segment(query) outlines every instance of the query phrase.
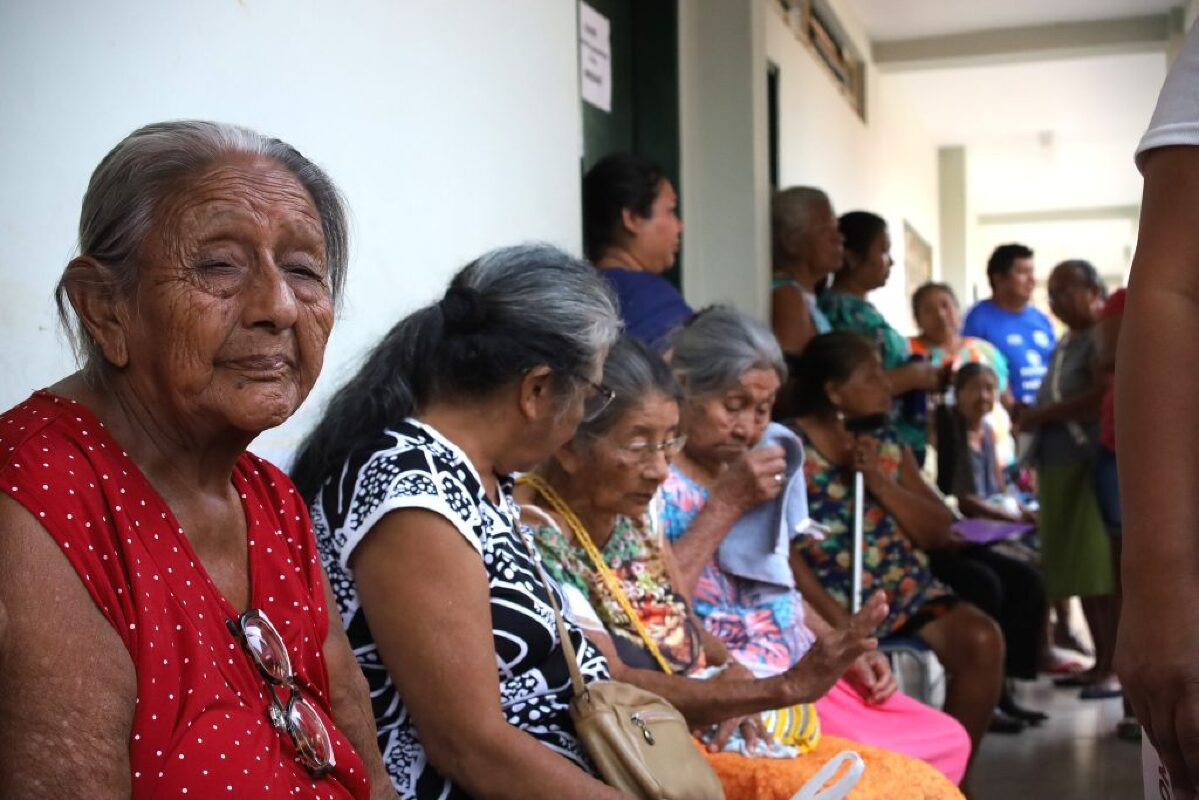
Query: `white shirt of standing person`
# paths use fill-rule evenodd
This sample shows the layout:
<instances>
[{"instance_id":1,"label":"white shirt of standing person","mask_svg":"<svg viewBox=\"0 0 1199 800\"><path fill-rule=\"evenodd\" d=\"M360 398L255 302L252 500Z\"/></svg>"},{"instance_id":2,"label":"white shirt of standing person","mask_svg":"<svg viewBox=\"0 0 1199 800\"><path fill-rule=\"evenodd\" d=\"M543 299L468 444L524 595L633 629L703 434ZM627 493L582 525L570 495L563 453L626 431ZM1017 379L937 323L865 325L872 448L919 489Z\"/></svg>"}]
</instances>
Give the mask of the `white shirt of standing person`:
<instances>
[{"instance_id":1,"label":"white shirt of standing person","mask_svg":"<svg viewBox=\"0 0 1199 800\"><path fill-rule=\"evenodd\" d=\"M1150 150L1167 146L1186 145L1199 146L1199 32L1193 26L1183 49L1169 71L1148 129L1136 150L1136 159L1139 167L1144 153Z\"/></svg>"}]
</instances>

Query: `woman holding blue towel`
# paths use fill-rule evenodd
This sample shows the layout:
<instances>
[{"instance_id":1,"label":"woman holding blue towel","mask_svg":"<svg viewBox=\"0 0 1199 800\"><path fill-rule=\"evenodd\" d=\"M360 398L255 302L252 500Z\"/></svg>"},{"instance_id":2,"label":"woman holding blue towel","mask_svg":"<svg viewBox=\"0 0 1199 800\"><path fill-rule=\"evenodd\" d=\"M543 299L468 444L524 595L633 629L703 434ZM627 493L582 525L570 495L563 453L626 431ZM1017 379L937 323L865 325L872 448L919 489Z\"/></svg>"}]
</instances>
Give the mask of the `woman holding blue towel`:
<instances>
[{"instance_id":1,"label":"woman holding blue towel","mask_svg":"<svg viewBox=\"0 0 1199 800\"><path fill-rule=\"evenodd\" d=\"M701 312L673 339L672 367L684 390L681 418L687 440L662 484L659 521L679 565L678 572L705 627L723 641L734 657L759 677L781 673L802 657L814 638L833 628L832 621L815 610L818 601L795 583L794 575L744 574L736 556L784 541L790 555L806 527L796 500L786 502L794 485L803 486L803 454L787 445L762 445L777 392L788 375L781 351L770 330L756 319L719 305ZM964 730L955 720L895 691L894 680L884 657L874 651L860 658L816 705L824 731L911 755L933 764L955 782L962 778L970 751ZM770 532L758 539L738 522L767 502L778 511L762 522ZM745 535L735 547L728 546L729 537ZM844 624L848 611L834 623Z\"/></svg>"}]
</instances>

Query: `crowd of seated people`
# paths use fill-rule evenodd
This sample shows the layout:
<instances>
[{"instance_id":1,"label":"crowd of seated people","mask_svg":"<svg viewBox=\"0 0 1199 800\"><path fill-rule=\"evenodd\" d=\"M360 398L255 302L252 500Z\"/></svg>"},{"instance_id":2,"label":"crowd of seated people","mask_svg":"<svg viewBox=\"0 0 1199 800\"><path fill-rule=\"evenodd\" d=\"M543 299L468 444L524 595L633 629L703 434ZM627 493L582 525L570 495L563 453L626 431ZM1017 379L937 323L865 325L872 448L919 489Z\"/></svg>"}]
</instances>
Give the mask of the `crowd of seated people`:
<instances>
[{"instance_id":1,"label":"crowd of seated people","mask_svg":"<svg viewBox=\"0 0 1199 800\"><path fill-rule=\"evenodd\" d=\"M941 393L956 369L952 490L963 513L1013 522L1034 519L1030 508L1005 506L994 429L985 423L1001 390L991 354L957 334L953 293L935 286L916 298L922 356L866 298L890 274L889 235L880 216L856 211L837 220L825 193L802 187L775 196L773 327L723 305L694 313L661 273L673 264L681 230L673 187L656 166L626 155L602 160L584 179L586 262L548 245L516 245L487 252L455 273L440 299L398 321L335 394L298 450L289 476L246 451L255 436L292 416L317 380L347 271L347 222L339 192L326 174L288 145L245 129L201 121L151 124L130 134L96 167L82 204L79 251L58 283L59 310L78 338L83 368L0 416L0 681L3 796L72 796L85 784L102 794L140 797L615 798L579 737L570 714L573 671L587 682L618 679L662 695L682 713L729 798L789 798L837 750L856 749L868 764L855 798L960 798L997 708L1028 720L1003 681L1035 675L1045 615L1040 571L959 537L953 511L918 469L927 433L908 391ZM1112 560L1119 510L1098 504L1092 437L1107 382L1092 336L1104 291L1089 263L1064 262L1049 281L1052 310L1070 329L1054 348L1035 404L1011 403L1015 425L1036 433L1043 565L1050 596L1083 595L1100 657L1083 690L1111 694ZM922 639L948 672L944 713L902 694L878 641L895 635ZM853 471L865 478L861 595L852 583ZM1071 515L1070 496L1086 491L1094 514ZM1025 314L1001 302L991 315Z\"/></svg>"}]
</instances>

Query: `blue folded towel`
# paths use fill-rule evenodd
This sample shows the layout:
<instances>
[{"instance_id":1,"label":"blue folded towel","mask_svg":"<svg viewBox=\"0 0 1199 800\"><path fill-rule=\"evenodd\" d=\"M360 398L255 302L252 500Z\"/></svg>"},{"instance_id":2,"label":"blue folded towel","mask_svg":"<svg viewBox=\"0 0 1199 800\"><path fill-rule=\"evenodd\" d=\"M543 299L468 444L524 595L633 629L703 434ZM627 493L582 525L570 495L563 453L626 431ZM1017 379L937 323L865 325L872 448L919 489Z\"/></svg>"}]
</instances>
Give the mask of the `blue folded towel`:
<instances>
[{"instance_id":1,"label":"blue folded towel","mask_svg":"<svg viewBox=\"0 0 1199 800\"><path fill-rule=\"evenodd\" d=\"M808 511L806 480L803 473L804 453L802 441L794 432L782 425L771 423L766 429L758 446L778 445L784 449L786 464L783 490L775 500L762 503L743 514L724 537L717 551L717 563L724 572L743 578L793 589L795 585L789 561L790 544L794 538L812 532Z\"/></svg>"}]
</instances>

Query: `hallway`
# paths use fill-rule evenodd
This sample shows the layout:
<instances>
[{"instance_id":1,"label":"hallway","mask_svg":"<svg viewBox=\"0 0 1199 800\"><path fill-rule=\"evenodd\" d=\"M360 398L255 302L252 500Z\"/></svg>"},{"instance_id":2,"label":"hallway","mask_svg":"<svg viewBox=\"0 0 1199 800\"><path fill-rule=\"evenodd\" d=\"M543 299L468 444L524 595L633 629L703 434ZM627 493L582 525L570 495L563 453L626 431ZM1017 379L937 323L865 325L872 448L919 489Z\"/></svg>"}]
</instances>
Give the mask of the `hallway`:
<instances>
[{"instance_id":1,"label":"hallway","mask_svg":"<svg viewBox=\"0 0 1199 800\"><path fill-rule=\"evenodd\" d=\"M1114 728L1121 715L1121 701L1117 699L1102 701L1079 701L1076 690L1055 689L1048 677L1043 677L1035 683L1021 684L1018 699L1023 705L1049 713L1050 720L1038 728L1031 728L1018 735L988 735L976 767L975 800L1130 800L1141 797L1140 744L1115 738Z\"/></svg>"}]
</instances>

